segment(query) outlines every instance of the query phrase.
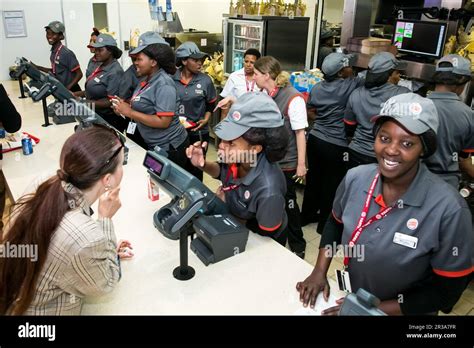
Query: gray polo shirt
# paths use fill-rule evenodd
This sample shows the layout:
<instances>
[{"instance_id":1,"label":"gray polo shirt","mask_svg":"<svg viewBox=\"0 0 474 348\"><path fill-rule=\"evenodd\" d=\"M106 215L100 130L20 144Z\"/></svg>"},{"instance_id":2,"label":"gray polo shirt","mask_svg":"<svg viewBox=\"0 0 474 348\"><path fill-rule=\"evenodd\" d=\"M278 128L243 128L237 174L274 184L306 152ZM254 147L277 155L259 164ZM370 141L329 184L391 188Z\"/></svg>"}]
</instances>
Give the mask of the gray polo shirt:
<instances>
[{"instance_id":1,"label":"gray polo shirt","mask_svg":"<svg viewBox=\"0 0 474 348\"><path fill-rule=\"evenodd\" d=\"M471 214L466 202L452 187L428 170L421 162L419 169L414 180L407 191L391 211L382 219L374 222L363 230L353 250L364 246L363 253L349 259L349 272L353 293L362 287L382 300L399 299L398 294L402 294L428 278L434 273L447 277L458 277L471 274L474 263L474 232L472 228ZM360 217L368 192L369 187L378 170L376 163L357 167L349 171L337 190L333 206L333 216L343 224L342 246L347 245ZM382 194L382 178L379 178L372 199L367 219L378 213L385 205ZM407 247L393 241L396 233L402 234L405 238L417 238L416 248Z\"/></svg>"},{"instance_id":2,"label":"gray polo shirt","mask_svg":"<svg viewBox=\"0 0 474 348\"><path fill-rule=\"evenodd\" d=\"M353 91L364 84L364 79L358 78L350 78L344 79L340 78L330 82L323 81L312 88L307 104L308 108L316 108L317 114L310 134L324 141L340 146L347 146L347 141L345 133L343 118L348 99Z\"/></svg>"},{"instance_id":3,"label":"gray polo shirt","mask_svg":"<svg viewBox=\"0 0 474 348\"><path fill-rule=\"evenodd\" d=\"M162 68L158 72L153 75L149 81L142 81L137 87L131 99L131 107L135 110L153 117L173 117L169 127L164 129L150 127L138 122L137 126L141 135L150 149L159 146L165 150L169 150L170 143L175 149L187 139L187 132L181 124L177 115L177 107L179 102L174 81Z\"/></svg>"},{"instance_id":4,"label":"gray polo shirt","mask_svg":"<svg viewBox=\"0 0 474 348\"><path fill-rule=\"evenodd\" d=\"M181 71L179 68L173 78L175 82L178 95L180 101L178 107L178 115L185 117L191 121L196 122L203 118L206 111L206 105L214 103L216 101L217 97L215 88L209 76L201 72L194 75L191 81L187 84L182 81L181 76ZM200 129L204 131L208 131L208 125Z\"/></svg>"},{"instance_id":5,"label":"gray polo shirt","mask_svg":"<svg viewBox=\"0 0 474 348\"><path fill-rule=\"evenodd\" d=\"M69 49L61 43L59 43L51 48L50 60L51 64L52 74L57 79L66 87L71 83L75 75L77 70L80 69L80 65L74 53Z\"/></svg>"},{"instance_id":6,"label":"gray polo shirt","mask_svg":"<svg viewBox=\"0 0 474 348\"><path fill-rule=\"evenodd\" d=\"M138 76L136 68L133 63L124 73L122 79L120 83L118 95L121 98L125 100L129 100L132 96L139 83L141 78Z\"/></svg>"},{"instance_id":7,"label":"gray polo shirt","mask_svg":"<svg viewBox=\"0 0 474 348\"><path fill-rule=\"evenodd\" d=\"M344 122L351 125L357 125L353 138L349 146L349 148L361 154L375 158L374 148L373 150L374 138L372 132L373 124L371 118L379 114L381 108L381 104L385 102L392 97L400 94L412 92L408 88L392 84L388 82L381 86L368 89L364 87L360 87L353 92L349 98L344 115Z\"/></svg>"},{"instance_id":8,"label":"gray polo shirt","mask_svg":"<svg viewBox=\"0 0 474 348\"><path fill-rule=\"evenodd\" d=\"M92 56L89 61L87 66L85 75L87 79L90 76L98 66L100 66L101 62L96 61L95 56Z\"/></svg>"},{"instance_id":9,"label":"gray polo shirt","mask_svg":"<svg viewBox=\"0 0 474 348\"><path fill-rule=\"evenodd\" d=\"M114 59L111 63L106 66L101 66L95 75L91 74L87 79L85 86L85 90L87 99L94 100L98 100L106 98L109 96L113 96L118 94L120 82L122 78L123 74L123 70L121 66L118 61Z\"/></svg>"},{"instance_id":10,"label":"gray polo shirt","mask_svg":"<svg viewBox=\"0 0 474 348\"><path fill-rule=\"evenodd\" d=\"M455 93L447 92L433 92L428 96L434 103L438 112L439 120L439 125L437 133L438 145L436 153L424 161L429 169L458 190L460 177L459 164L459 155L461 151L474 149L474 111L461 101L461 100Z\"/></svg>"},{"instance_id":11,"label":"gray polo shirt","mask_svg":"<svg viewBox=\"0 0 474 348\"><path fill-rule=\"evenodd\" d=\"M286 228L287 220L285 209L286 180L277 163L269 163L265 155L259 153L256 167L252 168L248 174L242 179L234 178L232 174L227 174L231 170L229 164L220 164L221 169L219 177L224 187L232 185L239 185L236 189L225 192L225 196L226 202L232 214L241 219L246 220L256 219L259 227L265 231L276 236Z\"/></svg>"}]
</instances>

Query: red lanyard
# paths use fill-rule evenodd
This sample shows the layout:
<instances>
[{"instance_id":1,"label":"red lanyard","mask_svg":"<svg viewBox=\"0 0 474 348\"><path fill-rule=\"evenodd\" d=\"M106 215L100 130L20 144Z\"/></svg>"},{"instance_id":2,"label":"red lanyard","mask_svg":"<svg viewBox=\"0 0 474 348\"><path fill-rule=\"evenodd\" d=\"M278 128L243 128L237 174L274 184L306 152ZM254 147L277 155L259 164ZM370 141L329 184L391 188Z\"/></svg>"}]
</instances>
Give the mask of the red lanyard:
<instances>
[{"instance_id":1,"label":"red lanyard","mask_svg":"<svg viewBox=\"0 0 474 348\"><path fill-rule=\"evenodd\" d=\"M61 43L60 45L57 50L56 49L55 55L52 62L52 72L54 76L56 73L56 60L58 57L60 52L63 47L63 46Z\"/></svg>"},{"instance_id":2,"label":"red lanyard","mask_svg":"<svg viewBox=\"0 0 474 348\"><path fill-rule=\"evenodd\" d=\"M380 175L378 172L373 180L368 192L364 206L362 211L357 225L352 234L351 238L349 242L349 247L352 248L357 242L361 235L363 230L375 221L381 220L384 217L394 208L392 207L388 207L374 216L367 220L367 216L377 181L378 182ZM347 267L349 262L349 257L346 255L344 258L344 266Z\"/></svg>"},{"instance_id":3,"label":"red lanyard","mask_svg":"<svg viewBox=\"0 0 474 348\"><path fill-rule=\"evenodd\" d=\"M134 99L142 93L143 93L145 89L149 84L148 80L147 82L143 81L140 84L141 86L137 93L136 93L131 97L130 102L133 103Z\"/></svg>"},{"instance_id":4,"label":"red lanyard","mask_svg":"<svg viewBox=\"0 0 474 348\"><path fill-rule=\"evenodd\" d=\"M249 82L244 76L246 84L246 88L247 92L253 92L255 85L255 80L251 80L253 81L250 83Z\"/></svg>"},{"instance_id":5,"label":"red lanyard","mask_svg":"<svg viewBox=\"0 0 474 348\"><path fill-rule=\"evenodd\" d=\"M229 183L230 176L232 173L233 178L236 178L238 169L236 164L232 164L229 168L226 175L225 184L227 186L222 186L222 191L226 192L231 191L237 189L240 185L241 184L236 185L238 184L227 185L228 181Z\"/></svg>"},{"instance_id":6,"label":"red lanyard","mask_svg":"<svg viewBox=\"0 0 474 348\"><path fill-rule=\"evenodd\" d=\"M100 66L96 68L87 79L86 83L87 82L89 81L101 72L103 71L101 69L100 71Z\"/></svg>"},{"instance_id":7,"label":"red lanyard","mask_svg":"<svg viewBox=\"0 0 474 348\"><path fill-rule=\"evenodd\" d=\"M269 94L270 97L274 98L275 96L278 92L279 88L277 87L275 87Z\"/></svg>"}]
</instances>

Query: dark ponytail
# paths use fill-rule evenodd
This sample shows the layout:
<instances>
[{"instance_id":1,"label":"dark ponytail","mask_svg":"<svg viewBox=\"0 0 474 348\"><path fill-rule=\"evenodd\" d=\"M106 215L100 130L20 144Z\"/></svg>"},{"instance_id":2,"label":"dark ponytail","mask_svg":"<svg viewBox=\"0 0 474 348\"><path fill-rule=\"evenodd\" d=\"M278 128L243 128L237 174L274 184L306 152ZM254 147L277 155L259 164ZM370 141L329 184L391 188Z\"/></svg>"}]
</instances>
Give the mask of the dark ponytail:
<instances>
[{"instance_id":1,"label":"dark ponytail","mask_svg":"<svg viewBox=\"0 0 474 348\"><path fill-rule=\"evenodd\" d=\"M170 46L163 44L150 44L141 51L151 59L155 60L160 68L161 68L167 73L171 75L175 74L177 69L176 66L175 56L173 51Z\"/></svg>"},{"instance_id":2,"label":"dark ponytail","mask_svg":"<svg viewBox=\"0 0 474 348\"><path fill-rule=\"evenodd\" d=\"M242 135L242 138L247 141L251 145L261 145L267 158L270 163L277 162L281 160L285 157L289 141L289 132L285 126L274 128L252 128Z\"/></svg>"},{"instance_id":3,"label":"dark ponytail","mask_svg":"<svg viewBox=\"0 0 474 348\"><path fill-rule=\"evenodd\" d=\"M81 190L91 189L105 174L115 172L119 164L120 155L107 162L121 145L115 131L102 127L93 127L77 132L68 138L62 148L60 160L60 168L55 176L42 183L37 189L35 193L23 196L18 201L10 210L10 217L5 233L0 236L0 244L21 245L30 245L37 246L38 250L37 260L34 261L28 258L0 258L0 314L21 315L26 311L34 298L39 275L46 260L51 239L67 212L74 209L77 205L73 204L78 197L65 191L64 187L70 184Z\"/></svg>"}]
</instances>

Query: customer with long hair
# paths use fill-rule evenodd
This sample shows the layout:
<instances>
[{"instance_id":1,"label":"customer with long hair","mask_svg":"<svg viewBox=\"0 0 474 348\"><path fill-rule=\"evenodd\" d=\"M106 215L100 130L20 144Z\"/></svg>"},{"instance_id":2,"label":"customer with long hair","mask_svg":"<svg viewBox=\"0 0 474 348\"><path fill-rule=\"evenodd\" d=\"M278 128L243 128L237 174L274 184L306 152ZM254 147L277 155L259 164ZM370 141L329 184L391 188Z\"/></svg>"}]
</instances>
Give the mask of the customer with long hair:
<instances>
[{"instance_id":1,"label":"customer with long hair","mask_svg":"<svg viewBox=\"0 0 474 348\"><path fill-rule=\"evenodd\" d=\"M110 128L94 126L85 130L79 131L68 138L63 146L60 157L60 168L55 175L39 185L35 192L21 197L13 207L9 222L5 231L0 237L0 243L4 245L21 245L37 249L36 258L0 258L0 314L19 315L79 315L85 297L102 295L113 290L120 278L120 256L131 256L117 253L123 248L130 247L130 243L126 241L117 244L112 219L121 205L119 197L119 186L123 175L124 145L115 131ZM98 220L92 218L91 205L98 200Z\"/></svg>"}]
</instances>

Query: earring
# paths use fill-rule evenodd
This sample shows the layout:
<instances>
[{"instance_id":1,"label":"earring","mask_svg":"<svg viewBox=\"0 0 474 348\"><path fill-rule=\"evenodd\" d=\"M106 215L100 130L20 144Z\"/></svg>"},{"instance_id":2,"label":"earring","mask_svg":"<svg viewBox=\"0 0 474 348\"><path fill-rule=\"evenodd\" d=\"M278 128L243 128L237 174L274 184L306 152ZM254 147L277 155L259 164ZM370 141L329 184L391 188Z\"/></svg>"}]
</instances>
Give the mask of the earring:
<instances>
[{"instance_id":1,"label":"earring","mask_svg":"<svg viewBox=\"0 0 474 348\"><path fill-rule=\"evenodd\" d=\"M106 192L110 190L111 189L110 185L106 185L105 188L105 190Z\"/></svg>"}]
</instances>

